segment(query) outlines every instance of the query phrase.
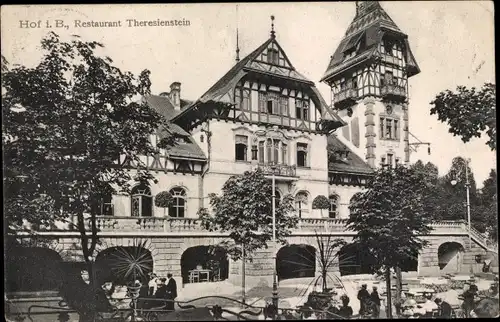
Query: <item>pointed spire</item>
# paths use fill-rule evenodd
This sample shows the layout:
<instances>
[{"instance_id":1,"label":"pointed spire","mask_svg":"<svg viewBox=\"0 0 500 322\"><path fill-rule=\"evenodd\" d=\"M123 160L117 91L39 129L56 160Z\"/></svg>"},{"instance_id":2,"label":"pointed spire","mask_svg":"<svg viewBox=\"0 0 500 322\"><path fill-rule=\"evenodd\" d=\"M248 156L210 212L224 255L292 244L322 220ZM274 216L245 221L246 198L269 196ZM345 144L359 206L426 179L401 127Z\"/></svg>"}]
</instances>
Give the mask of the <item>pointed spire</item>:
<instances>
[{"instance_id":1,"label":"pointed spire","mask_svg":"<svg viewBox=\"0 0 500 322\"><path fill-rule=\"evenodd\" d=\"M240 60L239 54L240 50L239 45L239 37L238 20L238 5L236 5L236 16L237 20L236 25L237 23L236 34L236 62L239 62Z\"/></svg>"},{"instance_id":2,"label":"pointed spire","mask_svg":"<svg viewBox=\"0 0 500 322\"><path fill-rule=\"evenodd\" d=\"M236 62L239 62L240 61L239 52L240 52L239 45L239 34L238 29L237 27L236 34Z\"/></svg>"},{"instance_id":3,"label":"pointed spire","mask_svg":"<svg viewBox=\"0 0 500 322\"><path fill-rule=\"evenodd\" d=\"M271 15L271 38L275 39L273 38L275 38L274 23L274 19L275 19L274 15Z\"/></svg>"}]
</instances>

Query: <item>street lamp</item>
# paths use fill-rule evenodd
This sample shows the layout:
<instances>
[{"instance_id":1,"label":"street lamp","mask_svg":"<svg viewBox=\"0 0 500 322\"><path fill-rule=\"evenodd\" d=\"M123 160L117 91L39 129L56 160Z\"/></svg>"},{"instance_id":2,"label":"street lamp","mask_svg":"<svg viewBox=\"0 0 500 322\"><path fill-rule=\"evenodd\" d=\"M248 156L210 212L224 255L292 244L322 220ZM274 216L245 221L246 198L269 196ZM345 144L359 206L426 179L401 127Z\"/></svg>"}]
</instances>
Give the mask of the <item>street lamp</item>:
<instances>
[{"instance_id":1,"label":"street lamp","mask_svg":"<svg viewBox=\"0 0 500 322\"><path fill-rule=\"evenodd\" d=\"M273 247L275 248L273 252L273 261L274 265L273 270L273 280L272 301L273 305L278 309L278 291L277 287L276 256L276 206L275 202L276 197L275 190L275 172L277 168L274 164L271 166L272 174L272 220L273 242Z\"/></svg>"},{"instance_id":2,"label":"street lamp","mask_svg":"<svg viewBox=\"0 0 500 322\"><path fill-rule=\"evenodd\" d=\"M471 249L472 247L471 234L471 223L470 202L470 186L468 168L469 168L470 158L468 158L464 161L466 161L466 180L465 184L466 188L466 199L467 215L468 227L469 245ZM460 174L460 171L457 175L457 177L450 182L452 186L455 186L458 182L458 178Z\"/></svg>"}]
</instances>

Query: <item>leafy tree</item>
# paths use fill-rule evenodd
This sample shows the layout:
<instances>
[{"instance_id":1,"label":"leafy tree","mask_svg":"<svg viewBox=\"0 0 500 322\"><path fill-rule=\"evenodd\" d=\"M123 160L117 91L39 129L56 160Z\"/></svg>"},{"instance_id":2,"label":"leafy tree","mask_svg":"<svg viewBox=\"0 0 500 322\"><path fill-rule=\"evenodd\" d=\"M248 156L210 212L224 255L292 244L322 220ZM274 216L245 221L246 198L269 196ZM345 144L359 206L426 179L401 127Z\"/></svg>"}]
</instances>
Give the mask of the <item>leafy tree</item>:
<instances>
[{"instance_id":1,"label":"leafy tree","mask_svg":"<svg viewBox=\"0 0 500 322\"><path fill-rule=\"evenodd\" d=\"M426 181L425 175L421 172L398 165L395 169L383 168L376 171L373 178L368 182L366 191L355 195L350 203L350 217L347 223L347 228L356 232L353 243L365 250L373 256L375 261L374 270L384 269L387 286L388 307L391 308L390 279L390 270L400 267L404 263L413 259L419 251L427 245L427 241L423 240L419 236L427 235L431 230L430 224L432 219L425 211L423 203ZM392 312L388 311L388 317L392 317Z\"/></svg>"},{"instance_id":2,"label":"leafy tree","mask_svg":"<svg viewBox=\"0 0 500 322\"><path fill-rule=\"evenodd\" d=\"M478 196L478 206L473 209L473 212L476 225L481 226L479 230L488 232L489 237L494 241L498 241L498 221L497 198L497 172L493 168L490 172L489 177L485 180Z\"/></svg>"},{"instance_id":3,"label":"leafy tree","mask_svg":"<svg viewBox=\"0 0 500 322\"><path fill-rule=\"evenodd\" d=\"M224 184L220 195L209 194L211 211L205 208L200 209L198 213L203 227L210 231L217 231L229 233L230 240L225 241L218 246L225 247L233 260L242 260L242 280L244 300L245 262L251 259L253 253L258 250L267 247L273 236L272 215L272 190L271 181L265 177L261 170L246 172L244 174L230 177ZM298 217L293 214L293 198L287 194L275 208L276 241L282 244L286 244L286 237L291 234L291 229L295 228L298 222Z\"/></svg>"},{"instance_id":4,"label":"leafy tree","mask_svg":"<svg viewBox=\"0 0 500 322\"><path fill-rule=\"evenodd\" d=\"M326 196L322 195L319 195L313 199L312 208L315 209L320 209L321 213L321 216L323 216L323 212L322 214L323 209L329 209L330 207L330 202L328 198Z\"/></svg>"},{"instance_id":5,"label":"leafy tree","mask_svg":"<svg viewBox=\"0 0 500 322\"><path fill-rule=\"evenodd\" d=\"M4 217L7 227L12 234L30 224L35 230L53 226L62 221L79 232L83 257L87 263L90 277L92 273L92 258L98 242L96 216L100 215L100 200L111 193L118 191L129 192L131 182L155 181L151 173L140 164L139 155L148 155L156 153L157 149L151 145L149 138L157 129L166 132L166 137L157 147L165 147L172 142L167 122L157 113L137 100L141 95L148 95L150 86L149 71L145 70L138 77L114 67L110 58L98 56L98 49L104 45L94 41L83 41L76 35L69 41L62 41L57 34L50 32L40 43L45 53L36 67L17 66L11 69L2 67L2 96L3 128L5 208ZM137 165L137 170L132 172L116 166L121 154L125 155Z\"/></svg>"},{"instance_id":6,"label":"leafy tree","mask_svg":"<svg viewBox=\"0 0 500 322\"><path fill-rule=\"evenodd\" d=\"M437 114L439 121L448 123L449 127L449 132L456 136L460 136L463 142L467 142L473 137L480 137L485 130L489 138L487 144L492 150L496 150L496 85L491 83L485 83L481 89L477 89L473 87L469 89L464 86L458 86L456 92L446 90L437 94L431 103L433 106L430 111L430 115Z\"/></svg>"},{"instance_id":7,"label":"leafy tree","mask_svg":"<svg viewBox=\"0 0 500 322\"><path fill-rule=\"evenodd\" d=\"M163 208L165 213L165 210L173 204L173 197L170 192L166 191L160 191L155 197L155 206L158 207Z\"/></svg>"}]
</instances>

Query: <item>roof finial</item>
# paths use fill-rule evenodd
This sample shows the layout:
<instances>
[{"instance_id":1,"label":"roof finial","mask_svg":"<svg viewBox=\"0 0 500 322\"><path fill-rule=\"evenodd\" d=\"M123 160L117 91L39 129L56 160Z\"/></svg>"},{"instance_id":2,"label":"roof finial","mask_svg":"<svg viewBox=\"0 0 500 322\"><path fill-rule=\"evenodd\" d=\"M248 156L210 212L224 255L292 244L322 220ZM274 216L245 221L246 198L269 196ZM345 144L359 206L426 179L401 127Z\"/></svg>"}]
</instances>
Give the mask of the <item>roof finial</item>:
<instances>
[{"instance_id":1,"label":"roof finial","mask_svg":"<svg viewBox=\"0 0 500 322\"><path fill-rule=\"evenodd\" d=\"M271 37L274 38L275 38L274 23L274 19L275 19L274 15L271 15Z\"/></svg>"},{"instance_id":2,"label":"roof finial","mask_svg":"<svg viewBox=\"0 0 500 322\"><path fill-rule=\"evenodd\" d=\"M239 45L239 37L238 20L238 5L236 5L236 15L237 21L236 40L236 62L239 62L240 60L239 54L240 50Z\"/></svg>"}]
</instances>

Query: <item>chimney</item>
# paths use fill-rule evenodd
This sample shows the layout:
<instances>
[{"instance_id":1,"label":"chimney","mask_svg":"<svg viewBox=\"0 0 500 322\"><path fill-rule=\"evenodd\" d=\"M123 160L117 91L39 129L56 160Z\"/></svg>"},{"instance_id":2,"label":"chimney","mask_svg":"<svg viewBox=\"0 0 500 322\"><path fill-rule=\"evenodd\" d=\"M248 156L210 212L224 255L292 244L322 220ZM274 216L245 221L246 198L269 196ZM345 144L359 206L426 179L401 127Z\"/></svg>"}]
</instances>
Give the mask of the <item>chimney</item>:
<instances>
[{"instance_id":1,"label":"chimney","mask_svg":"<svg viewBox=\"0 0 500 322\"><path fill-rule=\"evenodd\" d=\"M181 83L179 82L173 82L170 86L170 92L169 96L174 106L175 110L181 111L180 110L180 99Z\"/></svg>"}]
</instances>

